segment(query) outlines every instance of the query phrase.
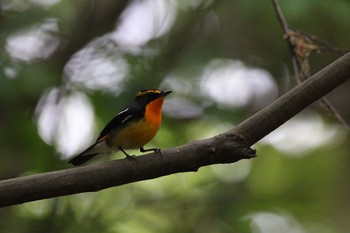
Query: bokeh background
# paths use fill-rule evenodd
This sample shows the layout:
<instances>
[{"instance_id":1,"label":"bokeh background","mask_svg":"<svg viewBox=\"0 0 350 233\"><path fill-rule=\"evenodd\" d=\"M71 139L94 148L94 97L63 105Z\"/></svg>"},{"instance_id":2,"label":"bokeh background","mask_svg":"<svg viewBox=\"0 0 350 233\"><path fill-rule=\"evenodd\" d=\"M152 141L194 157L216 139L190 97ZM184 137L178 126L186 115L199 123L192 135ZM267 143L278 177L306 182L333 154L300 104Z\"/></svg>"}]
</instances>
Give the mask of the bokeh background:
<instances>
[{"instance_id":1,"label":"bokeh background","mask_svg":"<svg viewBox=\"0 0 350 233\"><path fill-rule=\"evenodd\" d=\"M0 178L5 179L68 168L67 160L93 142L106 123L129 103L139 89L152 88L170 89L174 91L165 101L163 125L158 135L149 145L167 149L196 139L209 137L228 130L296 85L292 71L290 54L270 1L250 0L221 1L217 0L78 0L2 0L0 18ZM350 230L350 141L349 132L322 108L315 104L266 137L254 146L258 151L258 158L227 165L217 165L201 168L197 173L183 173L109 189L95 193L87 193L39 201L0 209L0 232L124 232L196 232L309 233L344 233ZM349 48L350 1L346 0L281 0L281 7L290 25L328 41L340 48ZM329 95L330 100L346 120L350 120L350 85L348 81ZM340 56L322 53L310 56L311 73L316 72ZM124 157L117 153L111 159Z\"/></svg>"}]
</instances>

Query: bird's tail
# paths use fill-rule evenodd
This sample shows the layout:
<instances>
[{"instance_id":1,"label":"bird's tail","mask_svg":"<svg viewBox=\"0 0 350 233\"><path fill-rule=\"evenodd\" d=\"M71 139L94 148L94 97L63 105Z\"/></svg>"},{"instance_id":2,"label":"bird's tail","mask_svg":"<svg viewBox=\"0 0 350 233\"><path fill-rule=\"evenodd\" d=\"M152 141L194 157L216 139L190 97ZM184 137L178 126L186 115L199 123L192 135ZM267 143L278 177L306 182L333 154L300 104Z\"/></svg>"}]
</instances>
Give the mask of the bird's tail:
<instances>
[{"instance_id":1,"label":"bird's tail","mask_svg":"<svg viewBox=\"0 0 350 233\"><path fill-rule=\"evenodd\" d=\"M99 153L95 153L93 154L83 154L85 155L80 154L77 156L68 161L68 163L70 163L74 166L78 166L83 164L98 154Z\"/></svg>"},{"instance_id":2,"label":"bird's tail","mask_svg":"<svg viewBox=\"0 0 350 233\"><path fill-rule=\"evenodd\" d=\"M94 144L81 153L70 160L67 162L70 163L74 166L78 166L83 164L94 157L95 156L100 153L104 153L109 152L105 142L98 142Z\"/></svg>"}]
</instances>

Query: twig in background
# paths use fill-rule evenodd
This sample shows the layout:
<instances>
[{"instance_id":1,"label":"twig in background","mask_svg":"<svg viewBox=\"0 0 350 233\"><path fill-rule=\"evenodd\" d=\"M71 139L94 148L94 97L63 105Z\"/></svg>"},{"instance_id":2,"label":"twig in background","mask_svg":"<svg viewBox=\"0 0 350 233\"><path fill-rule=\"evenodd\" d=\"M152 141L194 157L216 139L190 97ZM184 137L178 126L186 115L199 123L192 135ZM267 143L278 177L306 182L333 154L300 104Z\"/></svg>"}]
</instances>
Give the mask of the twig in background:
<instances>
[{"instance_id":1,"label":"twig in background","mask_svg":"<svg viewBox=\"0 0 350 233\"><path fill-rule=\"evenodd\" d=\"M309 57L314 50L319 53L324 52L329 52L343 54L347 53L350 50L344 49L340 49L336 47L330 43L317 37L301 31L291 28L288 23L283 14L279 4L278 0L272 0L272 1L276 14L284 33L284 37L287 41L290 50L292 54L292 61L295 79L296 79L298 84L299 84L309 78L311 74L310 69L309 61ZM322 107L324 108L331 114L336 118L350 131L350 124L345 121L335 108L326 97L322 97L321 100Z\"/></svg>"}]
</instances>

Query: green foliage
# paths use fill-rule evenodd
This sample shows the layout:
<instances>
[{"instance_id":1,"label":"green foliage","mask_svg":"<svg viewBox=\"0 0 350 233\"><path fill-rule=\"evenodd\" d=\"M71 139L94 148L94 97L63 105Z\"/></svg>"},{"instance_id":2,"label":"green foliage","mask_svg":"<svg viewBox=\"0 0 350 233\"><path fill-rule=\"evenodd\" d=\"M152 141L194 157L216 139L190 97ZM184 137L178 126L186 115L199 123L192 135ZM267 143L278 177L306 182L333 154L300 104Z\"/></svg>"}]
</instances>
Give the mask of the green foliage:
<instances>
[{"instance_id":1,"label":"green foliage","mask_svg":"<svg viewBox=\"0 0 350 233\"><path fill-rule=\"evenodd\" d=\"M4 0L1 5L0 93L1 121L0 140L0 178L4 179L68 168L66 159L86 147L111 118L130 102L138 89L158 87L175 91L165 102L163 126L157 136L148 146L168 148L197 139L209 137L228 130L293 86L290 55L270 1L69 1L18 1ZM196 173L177 174L152 180L135 183L94 193L87 193L39 201L0 209L1 232L145 232L273 232L327 232L346 233L350 227L349 186L349 137L347 132L321 109L314 107L313 111L302 113L300 118L273 133L273 139L262 140L257 146L258 158L229 165L218 165L202 168ZM348 40L350 33L348 29L350 3L343 1L281 1L281 6L291 26L318 36L341 48L349 47ZM310 61L312 70L316 71L334 60L337 54L314 54ZM340 104L349 97L349 85L332 95L335 104ZM131 8L141 3L147 17L138 12L139 20L130 17ZM341 108L345 118L350 118L350 107ZM122 155L117 154L112 157L120 159ZM130 20L130 25L122 25Z\"/></svg>"}]
</instances>

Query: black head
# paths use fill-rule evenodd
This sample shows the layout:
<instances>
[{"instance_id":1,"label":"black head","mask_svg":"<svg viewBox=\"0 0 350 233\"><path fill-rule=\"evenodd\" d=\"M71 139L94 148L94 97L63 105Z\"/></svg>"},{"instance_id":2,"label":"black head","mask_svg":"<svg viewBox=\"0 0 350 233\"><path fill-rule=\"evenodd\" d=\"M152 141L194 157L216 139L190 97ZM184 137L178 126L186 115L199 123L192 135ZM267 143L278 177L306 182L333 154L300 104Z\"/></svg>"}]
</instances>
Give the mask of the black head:
<instances>
[{"instance_id":1,"label":"black head","mask_svg":"<svg viewBox=\"0 0 350 233\"><path fill-rule=\"evenodd\" d=\"M164 97L171 93L173 91L164 91L156 89L147 89L145 90L140 90L137 94L134 101L141 104L146 105L151 102L161 97Z\"/></svg>"}]
</instances>

